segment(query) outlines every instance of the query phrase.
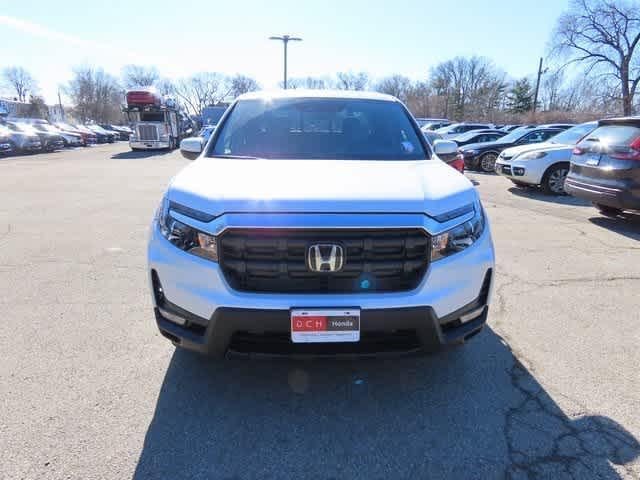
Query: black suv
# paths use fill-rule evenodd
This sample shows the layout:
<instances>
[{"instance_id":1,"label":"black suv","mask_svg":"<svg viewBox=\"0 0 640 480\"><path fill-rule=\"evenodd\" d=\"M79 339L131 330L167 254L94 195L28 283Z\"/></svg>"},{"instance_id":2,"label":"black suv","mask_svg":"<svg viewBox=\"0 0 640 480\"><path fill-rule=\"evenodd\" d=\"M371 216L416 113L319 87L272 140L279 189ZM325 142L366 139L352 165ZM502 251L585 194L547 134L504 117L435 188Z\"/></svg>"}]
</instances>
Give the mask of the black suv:
<instances>
[{"instance_id":1,"label":"black suv","mask_svg":"<svg viewBox=\"0 0 640 480\"><path fill-rule=\"evenodd\" d=\"M640 118L636 117L599 120L597 128L576 145L571 158L570 170L565 182L565 191L571 195L591 201L605 215L618 215L624 210L633 210L640 211Z\"/></svg>"},{"instance_id":2,"label":"black suv","mask_svg":"<svg viewBox=\"0 0 640 480\"><path fill-rule=\"evenodd\" d=\"M563 128L553 127L521 127L493 142L467 144L459 149L465 163L465 168L472 170L480 170L486 172L494 172L496 160L501 152L508 148L520 145L540 143L563 131Z\"/></svg>"}]
</instances>

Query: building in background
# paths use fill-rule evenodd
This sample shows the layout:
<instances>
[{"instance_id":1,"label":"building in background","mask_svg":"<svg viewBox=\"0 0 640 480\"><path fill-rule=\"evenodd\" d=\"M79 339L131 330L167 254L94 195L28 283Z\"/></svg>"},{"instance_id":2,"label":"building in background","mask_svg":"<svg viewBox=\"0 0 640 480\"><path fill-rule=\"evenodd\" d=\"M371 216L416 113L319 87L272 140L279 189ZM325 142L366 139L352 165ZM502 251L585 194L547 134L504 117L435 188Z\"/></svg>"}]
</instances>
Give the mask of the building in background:
<instances>
[{"instance_id":1,"label":"building in background","mask_svg":"<svg viewBox=\"0 0 640 480\"><path fill-rule=\"evenodd\" d=\"M21 117L26 116L29 109L30 104L29 103L17 101L17 99L8 98L4 97L0 97L0 111L3 111L3 115L14 117Z\"/></svg>"}]
</instances>

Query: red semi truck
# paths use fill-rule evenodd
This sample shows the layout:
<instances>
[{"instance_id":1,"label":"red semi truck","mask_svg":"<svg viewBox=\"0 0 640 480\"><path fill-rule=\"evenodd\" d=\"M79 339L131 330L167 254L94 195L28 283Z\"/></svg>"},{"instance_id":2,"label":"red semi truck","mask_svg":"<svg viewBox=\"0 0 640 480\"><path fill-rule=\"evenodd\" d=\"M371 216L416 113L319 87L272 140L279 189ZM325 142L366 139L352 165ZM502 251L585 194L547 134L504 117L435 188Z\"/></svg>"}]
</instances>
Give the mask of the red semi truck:
<instances>
[{"instance_id":1,"label":"red semi truck","mask_svg":"<svg viewBox=\"0 0 640 480\"><path fill-rule=\"evenodd\" d=\"M129 139L131 150L160 149L166 149L171 150L177 147L184 134L184 117L178 105L172 97L160 95L154 88L144 88L130 89L126 94L127 105L124 109L133 128L134 132Z\"/></svg>"}]
</instances>

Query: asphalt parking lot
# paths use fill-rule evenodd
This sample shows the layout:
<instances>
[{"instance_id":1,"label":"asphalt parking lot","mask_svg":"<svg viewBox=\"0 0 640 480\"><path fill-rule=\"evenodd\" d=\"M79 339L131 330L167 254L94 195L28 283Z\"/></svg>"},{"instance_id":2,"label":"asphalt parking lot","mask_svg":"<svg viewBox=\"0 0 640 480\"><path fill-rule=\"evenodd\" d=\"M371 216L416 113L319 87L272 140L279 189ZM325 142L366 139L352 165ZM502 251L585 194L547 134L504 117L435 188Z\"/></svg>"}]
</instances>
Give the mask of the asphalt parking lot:
<instances>
[{"instance_id":1,"label":"asphalt parking lot","mask_svg":"<svg viewBox=\"0 0 640 480\"><path fill-rule=\"evenodd\" d=\"M310 478L329 479L438 478L640 478L640 305L640 218L604 219L590 206L569 197L556 198L513 187L505 178L469 173L479 189L491 221L497 253L497 278L488 328L466 345L425 357L355 361L298 361L234 359L219 363L174 349L155 329L146 281L145 232L169 179L187 162L176 152L165 154L132 153L124 143L0 160L0 304L2 308L0 380L0 479Z\"/></svg>"}]
</instances>

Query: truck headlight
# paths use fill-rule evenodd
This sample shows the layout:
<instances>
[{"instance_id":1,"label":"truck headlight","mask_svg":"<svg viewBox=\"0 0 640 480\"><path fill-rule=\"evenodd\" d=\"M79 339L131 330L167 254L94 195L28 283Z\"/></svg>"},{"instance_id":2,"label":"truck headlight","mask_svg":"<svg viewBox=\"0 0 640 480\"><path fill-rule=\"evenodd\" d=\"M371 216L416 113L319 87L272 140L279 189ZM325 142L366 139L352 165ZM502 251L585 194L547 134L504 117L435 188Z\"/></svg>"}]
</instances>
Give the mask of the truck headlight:
<instances>
[{"instance_id":1,"label":"truck headlight","mask_svg":"<svg viewBox=\"0 0 640 480\"><path fill-rule=\"evenodd\" d=\"M217 262L218 258L217 242L215 236L202 232L179 221L172 217L170 213L170 201L165 197L156 215L156 219L161 233L167 240L175 246L187 252L206 259Z\"/></svg>"},{"instance_id":2,"label":"truck headlight","mask_svg":"<svg viewBox=\"0 0 640 480\"><path fill-rule=\"evenodd\" d=\"M479 203L475 205L473 218L452 228L445 232L432 236L431 261L435 261L444 258L468 248L480 238L485 228L485 218L483 210Z\"/></svg>"}]
</instances>

